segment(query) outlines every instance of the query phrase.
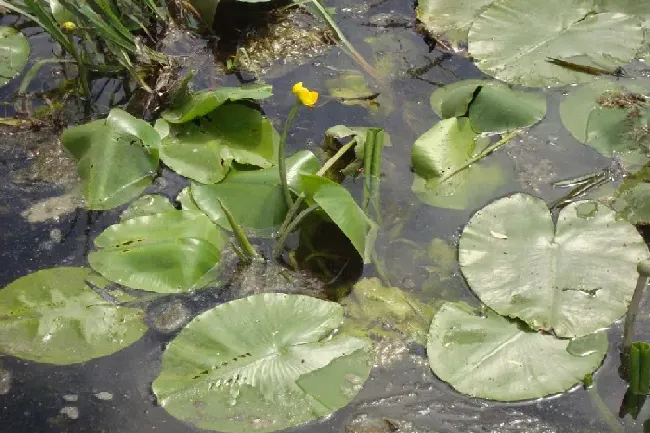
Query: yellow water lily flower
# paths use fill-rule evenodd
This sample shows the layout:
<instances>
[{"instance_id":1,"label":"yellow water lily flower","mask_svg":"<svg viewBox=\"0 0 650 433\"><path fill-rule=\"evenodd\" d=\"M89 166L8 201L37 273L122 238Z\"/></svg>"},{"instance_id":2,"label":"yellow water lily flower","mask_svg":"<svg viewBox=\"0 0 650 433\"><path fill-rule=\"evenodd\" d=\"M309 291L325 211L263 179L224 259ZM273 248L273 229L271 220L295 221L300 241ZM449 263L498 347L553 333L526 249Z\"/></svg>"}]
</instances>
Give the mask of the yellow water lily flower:
<instances>
[{"instance_id":1,"label":"yellow water lily flower","mask_svg":"<svg viewBox=\"0 0 650 433\"><path fill-rule=\"evenodd\" d=\"M77 26L74 22L68 21L61 24L61 26L62 28L68 31L74 31L77 27Z\"/></svg>"},{"instance_id":2,"label":"yellow water lily flower","mask_svg":"<svg viewBox=\"0 0 650 433\"><path fill-rule=\"evenodd\" d=\"M303 82L299 82L293 85L292 91L303 105L310 107L314 106L318 99L319 94L315 91L311 91L303 86Z\"/></svg>"}]
</instances>

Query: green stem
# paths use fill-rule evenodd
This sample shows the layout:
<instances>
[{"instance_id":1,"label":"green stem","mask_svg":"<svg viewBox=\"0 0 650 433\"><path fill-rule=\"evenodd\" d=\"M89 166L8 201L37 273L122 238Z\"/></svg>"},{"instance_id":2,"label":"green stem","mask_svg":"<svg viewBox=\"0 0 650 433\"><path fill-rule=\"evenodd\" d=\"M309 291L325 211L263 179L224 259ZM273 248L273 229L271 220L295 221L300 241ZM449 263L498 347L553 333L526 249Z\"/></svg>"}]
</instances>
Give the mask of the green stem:
<instances>
[{"instance_id":1,"label":"green stem","mask_svg":"<svg viewBox=\"0 0 650 433\"><path fill-rule=\"evenodd\" d=\"M241 251L249 260L257 256L257 253L248 239L244 231L241 227L236 221L234 217L227 207L223 203L221 200L217 199L217 200L223 211L233 231L233 233L241 249Z\"/></svg>"},{"instance_id":2,"label":"green stem","mask_svg":"<svg viewBox=\"0 0 650 433\"><path fill-rule=\"evenodd\" d=\"M278 151L278 165L281 184L287 208L291 208L294 204L288 184L287 179L285 155L288 135L288 132L301 106L301 102L297 100L287 116L281 138Z\"/></svg>"},{"instance_id":3,"label":"green stem","mask_svg":"<svg viewBox=\"0 0 650 433\"><path fill-rule=\"evenodd\" d=\"M478 155L473 157L467 162L462 166L441 178L438 184L441 184L460 172L464 170L496 150L500 147L507 143L519 133L515 131L504 135L502 137L500 140L489 146Z\"/></svg>"},{"instance_id":4,"label":"green stem","mask_svg":"<svg viewBox=\"0 0 650 433\"><path fill-rule=\"evenodd\" d=\"M364 193L362 205L363 210L368 216L368 208L371 203L375 211L377 222L381 225L379 207L379 189L381 173L382 157L384 142L384 133L382 129L378 128L370 128L367 132L365 141L364 152Z\"/></svg>"},{"instance_id":5,"label":"green stem","mask_svg":"<svg viewBox=\"0 0 650 433\"><path fill-rule=\"evenodd\" d=\"M306 197L305 197L304 193L301 193L288 211L278 233L278 238L283 237L288 227L298 212ZM356 137L343 146L329 159L325 163L317 172L316 175L322 177L343 155L357 143Z\"/></svg>"},{"instance_id":6,"label":"green stem","mask_svg":"<svg viewBox=\"0 0 650 433\"><path fill-rule=\"evenodd\" d=\"M274 253L274 258L277 259L280 257L283 248L290 233L301 223L303 219L307 216L313 211L319 207L317 204L313 204L299 213L293 221L289 224L287 228L282 234L276 245Z\"/></svg>"},{"instance_id":7,"label":"green stem","mask_svg":"<svg viewBox=\"0 0 650 433\"><path fill-rule=\"evenodd\" d=\"M77 64L78 74L82 90L82 92L89 102L90 101L91 95L88 80L88 71L84 62L84 60L80 54L78 49L71 35L68 35L68 39L70 48L70 53L73 57Z\"/></svg>"},{"instance_id":8,"label":"green stem","mask_svg":"<svg viewBox=\"0 0 650 433\"><path fill-rule=\"evenodd\" d=\"M637 266L638 276L636 287L629 305L624 324L623 349L623 353L626 354L630 349L632 345L634 337L634 326L640 305L650 272L650 261L639 262Z\"/></svg>"}]
</instances>

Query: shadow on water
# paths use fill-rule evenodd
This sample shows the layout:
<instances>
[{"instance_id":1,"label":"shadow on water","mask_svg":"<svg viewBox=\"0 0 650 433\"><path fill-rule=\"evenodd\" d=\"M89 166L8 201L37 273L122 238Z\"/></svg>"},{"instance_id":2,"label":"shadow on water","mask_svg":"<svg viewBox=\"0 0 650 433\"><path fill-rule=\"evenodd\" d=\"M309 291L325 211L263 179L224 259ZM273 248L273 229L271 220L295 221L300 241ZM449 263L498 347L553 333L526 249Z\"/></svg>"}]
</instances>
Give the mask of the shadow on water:
<instances>
[{"instance_id":1,"label":"shadow on water","mask_svg":"<svg viewBox=\"0 0 650 433\"><path fill-rule=\"evenodd\" d=\"M439 51L424 37L416 33L412 0L384 0L365 3L337 0L337 22L364 57L376 61L385 55L394 58L395 67L378 87L380 107L374 113L359 105L344 105L324 95L317 109L300 112L289 140L292 151L305 148L316 151L327 128L336 124L382 126L391 136L392 147L385 149L382 207L402 226L400 237L423 248L435 237L454 244L472 213L492 199L517 191L529 192L551 202L566 193L551 186L553 182L608 166L607 160L576 141L562 128L557 107L561 94L548 92L549 110L546 120L489 157L503 168L510 180L489 199L461 212L422 205L411 192L410 151L413 141L437 120L429 107L428 97L438 86L462 79L484 76L468 60ZM508 404L469 398L456 392L432 375L423 347L389 341L379 348L375 368L361 393L351 404L324 420L291 430L299 433L349 432L494 433L602 433L610 430L597 413L588 392L580 388L543 400ZM174 419L155 403L150 384L157 374L163 349L187 318L171 317L169 329L161 325L133 345L113 355L76 366L58 366L22 361L9 356L0 357L3 367L11 377L9 392L0 396L0 431L14 433L53 432L189 433L202 431ZM0 146L0 237L3 247L0 253L0 285L37 270L55 266L83 266L94 237L118 219L120 209L101 213L77 209L73 165L57 152L56 131L45 130L20 133L4 132ZM274 85L275 97L261 106L278 129L292 102L291 84L302 80L325 95L328 81L357 66L337 48L333 48L269 82ZM179 41L169 50L188 59L189 67L199 70L195 82L200 87L214 87L216 83L237 85L243 77L217 75L210 43L191 39ZM610 351L595 377L601 398L612 413L617 413L626 389L617 374L620 327L618 323L610 329ZM392 284L415 291L427 277L406 251L392 256L391 267L409 270ZM474 297L456 267L451 277L433 286L426 296L473 301ZM176 298L177 312L193 315L225 300L220 290ZM55 91L68 73L56 65L43 69L29 91ZM120 81L94 84L99 113L120 99ZM180 177L166 169L149 190L173 198L184 185ZM51 47L43 33L28 29L35 56L47 57ZM28 212L36 203L70 194L68 202L51 203L51 217ZM635 422L629 416L622 420L625 432L641 432L650 412L646 406ZM643 305L638 334L650 339L649 305ZM361 264L338 264L347 281L360 278ZM3 107L3 116L13 116L28 104L24 100ZM0 90L0 99L7 101L16 90L16 81ZM367 41L381 38L398 41L375 50ZM389 14L399 26L382 26L379 17ZM157 316L165 307L153 302L147 314ZM362 183L350 181L349 186L354 195L361 195ZM15 17L3 17L0 25L14 24ZM51 172L33 169L40 163L42 167L58 168Z\"/></svg>"}]
</instances>

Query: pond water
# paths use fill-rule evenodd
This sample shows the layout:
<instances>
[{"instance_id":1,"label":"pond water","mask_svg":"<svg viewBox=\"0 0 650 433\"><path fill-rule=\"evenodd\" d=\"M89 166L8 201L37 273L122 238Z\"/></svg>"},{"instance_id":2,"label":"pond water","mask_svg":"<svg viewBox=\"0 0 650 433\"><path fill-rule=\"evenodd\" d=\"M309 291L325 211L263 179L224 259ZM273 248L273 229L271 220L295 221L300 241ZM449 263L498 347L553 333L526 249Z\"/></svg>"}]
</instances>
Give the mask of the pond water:
<instances>
[{"instance_id":1,"label":"pond water","mask_svg":"<svg viewBox=\"0 0 650 433\"><path fill-rule=\"evenodd\" d=\"M416 31L414 6L411 0L383 0L367 3L336 0L336 23L365 58L381 61L378 107L374 112L361 105L345 105L328 96L328 81L357 66L335 46L294 69L285 67L263 78L274 86L274 96L260 105L279 131L294 100L290 90L293 83L301 80L322 93L321 101L315 109L300 111L289 140L290 153L305 148L317 152L325 131L334 124L380 126L389 133L392 146L384 149L384 166L381 187L381 207L400 217L393 221L403 227L399 237L410 241L408 249L379 243L393 285L433 299L462 300L478 304L455 263L451 266L435 256L429 263L414 259L415 245L423 250L436 237L456 247L461 230L473 213L494 199L516 192L527 192L551 203L568 192L552 183L609 167L612 162L574 139L562 126L558 106L564 90L542 89L549 106L545 119L488 157L488 162L499 166L509 181L465 210L440 209L422 204L412 192L411 149L414 140L439 120L429 107L429 96L437 87L464 79L486 77L466 58L438 50ZM617 418L626 388L618 373L621 323L609 328L610 350L595 377L596 389L586 390L579 386L565 393L533 401L502 403L466 397L435 377L428 365L423 346L387 341L379 350L370 378L359 395L346 407L325 419L291 430L297 432L383 433L393 431L413 433L563 433L642 432L650 411L647 405L635 420L628 416ZM162 352L174 334L151 329L134 344L114 354L78 365L61 366L25 361L9 356L0 356L0 431L13 433L50 432L190 433L202 431L176 419L157 405L150 385L158 374ZM121 209L97 212L78 208L75 168L60 149L54 128L1 129L0 145L0 287L30 272L56 266L84 266L94 238L106 228L118 221ZM195 83L198 88L240 84L236 75L222 76L213 64L210 43L185 36L173 46L173 54L187 56L198 71ZM228 295L218 290L174 297L191 316L226 300ZM148 191L174 198L185 185L185 180L166 168ZM96 110L106 112L123 91L118 82L95 83ZM43 70L29 89L56 89L66 72L55 65ZM29 36L34 57L47 57L52 46L45 35L32 28L24 31ZM650 304L643 303L637 325L639 340L650 340ZM439 266L450 278L431 281L425 266ZM17 88L16 81L0 90L0 100L10 101ZM65 110L81 122L86 121L82 110L71 103ZM362 194L362 181L346 184L355 196ZM7 104L1 117L12 117L17 111ZM371 266L359 271L365 277L376 276ZM15 16L2 17L0 25L14 24ZM155 319L157 308L154 302L148 314ZM416 78L414 70L425 71Z\"/></svg>"}]
</instances>

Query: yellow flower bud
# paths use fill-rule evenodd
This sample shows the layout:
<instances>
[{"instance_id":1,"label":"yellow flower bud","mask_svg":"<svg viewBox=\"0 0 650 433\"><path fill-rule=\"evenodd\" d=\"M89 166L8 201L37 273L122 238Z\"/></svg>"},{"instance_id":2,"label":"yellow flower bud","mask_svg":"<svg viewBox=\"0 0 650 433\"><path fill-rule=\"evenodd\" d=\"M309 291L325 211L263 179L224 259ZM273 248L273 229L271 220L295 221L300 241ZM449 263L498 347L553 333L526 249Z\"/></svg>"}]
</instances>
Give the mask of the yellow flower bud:
<instances>
[{"instance_id":1,"label":"yellow flower bud","mask_svg":"<svg viewBox=\"0 0 650 433\"><path fill-rule=\"evenodd\" d=\"M298 82L293 86L292 91L296 96L301 103L306 106L311 107L315 105L318 99L319 94L315 91L311 91L303 86L303 82Z\"/></svg>"},{"instance_id":2,"label":"yellow flower bud","mask_svg":"<svg viewBox=\"0 0 650 433\"><path fill-rule=\"evenodd\" d=\"M65 22L60 26L65 30L70 31L74 31L77 27L77 26L74 22L68 21L66 22Z\"/></svg>"}]
</instances>

